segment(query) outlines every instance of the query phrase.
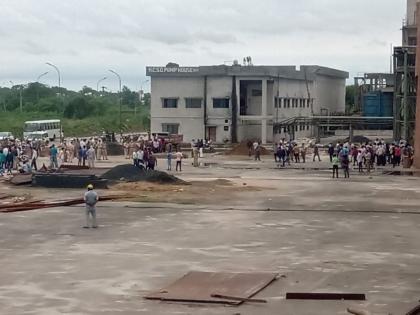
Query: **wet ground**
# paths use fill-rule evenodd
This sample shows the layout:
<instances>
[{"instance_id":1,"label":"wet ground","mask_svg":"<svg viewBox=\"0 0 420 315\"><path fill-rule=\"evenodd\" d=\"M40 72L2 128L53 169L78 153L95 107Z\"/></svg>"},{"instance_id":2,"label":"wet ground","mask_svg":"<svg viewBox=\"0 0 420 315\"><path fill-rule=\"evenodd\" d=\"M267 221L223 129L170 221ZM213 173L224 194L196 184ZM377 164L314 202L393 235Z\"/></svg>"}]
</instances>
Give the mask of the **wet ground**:
<instances>
[{"instance_id":1,"label":"wet ground","mask_svg":"<svg viewBox=\"0 0 420 315\"><path fill-rule=\"evenodd\" d=\"M139 194L138 202L101 203L98 208L99 229L83 230L83 207L66 207L0 215L0 314L8 314L224 314L258 314L325 315L345 314L348 305L366 309L376 314L404 314L418 302L420 291L420 244L418 236L420 232L420 179L415 176L386 176L381 168L368 176L351 172L351 179L331 180L328 162L308 163L305 169L280 169L268 159L260 163L241 158L217 156L202 162L213 163L199 168L192 168L186 159L181 178L195 182L186 188L141 185L121 188ZM263 305L245 304L239 307L177 304L143 300L142 296L171 282L191 270L243 272L254 271L277 272L284 276L256 296L269 301ZM367 301L362 303L338 301L286 301L285 292L317 292L366 293ZM48 190L25 188L12 188L0 183L0 192L27 193L43 198L80 196L82 190ZM123 160L114 160L103 165L111 166ZM142 195L146 197L148 202L142 202Z\"/></svg>"}]
</instances>

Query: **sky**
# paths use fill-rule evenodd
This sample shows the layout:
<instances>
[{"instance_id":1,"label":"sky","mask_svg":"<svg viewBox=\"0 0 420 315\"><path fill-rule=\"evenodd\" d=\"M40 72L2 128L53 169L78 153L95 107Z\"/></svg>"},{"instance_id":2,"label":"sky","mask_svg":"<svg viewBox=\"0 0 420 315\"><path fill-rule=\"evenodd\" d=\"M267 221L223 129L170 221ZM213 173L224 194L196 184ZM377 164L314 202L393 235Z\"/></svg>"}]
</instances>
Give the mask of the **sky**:
<instances>
[{"instance_id":1,"label":"sky","mask_svg":"<svg viewBox=\"0 0 420 315\"><path fill-rule=\"evenodd\" d=\"M45 62L51 62L59 68L62 78L62 86L78 91L85 85L96 89L98 79L108 77L100 84L112 91L118 91L118 78L109 69L119 72L123 84L134 90L150 89L144 72L147 65L163 66L170 62L188 66L229 64L235 59L240 61L246 56L252 56L254 65L299 65L314 64L349 71L351 77L367 72L390 72L391 43L395 46L401 45L401 26L406 14L406 0L185 0L12 0L0 0L0 86L7 86L37 81L38 76L48 71L39 81L48 85L58 85L57 72Z\"/></svg>"}]
</instances>

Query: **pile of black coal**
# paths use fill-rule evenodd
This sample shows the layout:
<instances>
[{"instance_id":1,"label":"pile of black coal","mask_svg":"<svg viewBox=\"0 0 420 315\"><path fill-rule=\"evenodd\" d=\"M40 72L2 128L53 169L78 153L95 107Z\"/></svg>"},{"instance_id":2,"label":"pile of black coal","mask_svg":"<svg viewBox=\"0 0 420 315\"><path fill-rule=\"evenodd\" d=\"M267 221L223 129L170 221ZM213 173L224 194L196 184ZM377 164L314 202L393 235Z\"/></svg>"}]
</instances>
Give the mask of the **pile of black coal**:
<instances>
[{"instance_id":1,"label":"pile of black coal","mask_svg":"<svg viewBox=\"0 0 420 315\"><path fill-rule=\"evenodd\" d=\"M116 166L105 173L100 177L109 180L119 180L129 182L139 182L143 181L148 182L164 184L186 184L186 182L176 177L165 172L158 171L154 170L148 170L140 169L134 165L128 164Z\"/></svg>"}]
</instances>

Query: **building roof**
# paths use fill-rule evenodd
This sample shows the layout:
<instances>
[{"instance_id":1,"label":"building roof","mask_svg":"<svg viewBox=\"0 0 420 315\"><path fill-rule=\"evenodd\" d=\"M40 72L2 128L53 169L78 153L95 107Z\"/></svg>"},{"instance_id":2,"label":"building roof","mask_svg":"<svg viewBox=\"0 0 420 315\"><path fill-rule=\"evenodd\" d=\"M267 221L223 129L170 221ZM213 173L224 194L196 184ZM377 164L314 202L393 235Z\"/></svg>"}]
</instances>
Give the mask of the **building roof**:
<instances>
[{"instance_id":1,"label":"building roof","mask_svg":"<svg viewBox=\"0 0 420 315\"><path fill-rule=\"evenodd\" d=\"M247 66L235 65L231 66L223 65L213 66L183 67L171 65L169 67L161 66L146 66L146 75L153 77L175 77L208 76L251 76L260 77L283 78L299 80L308 80L313 81L317 75L326 76L337 78L345 79L349 78L349 73L344 71L315 65L309 65L301 66L299 70L294 66Z\"/></svg>"}]
</instances>

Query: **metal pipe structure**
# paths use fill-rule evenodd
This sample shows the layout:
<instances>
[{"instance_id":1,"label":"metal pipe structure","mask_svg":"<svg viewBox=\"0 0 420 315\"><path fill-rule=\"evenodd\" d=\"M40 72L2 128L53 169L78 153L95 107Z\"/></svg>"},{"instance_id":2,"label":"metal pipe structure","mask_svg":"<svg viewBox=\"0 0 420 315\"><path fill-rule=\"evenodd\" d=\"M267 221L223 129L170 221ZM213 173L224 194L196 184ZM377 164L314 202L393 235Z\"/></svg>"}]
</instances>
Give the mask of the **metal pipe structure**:
<instances>
[{"instance_id":1,"label":"metal pipe structure","mask_svg":"<svg viewBox=\"0 0 420 315\"><path fill-rule=\"evenodd\" d=\"M58 83L59 93L62 103L62 112L64 112L64 100L61 89L61 74L59 68L55 65L51 63L47 62L46 63L46 64L54 68L56 71L58 75Z\"/></svg>"},{"instance_id":2,"label":"metal pipe structure","mask_svg":"<svg viewBox=\"0 0 420 315\"><path fill-rule=\"evenodd\" d=\"M122 137L122 93L121 82L121 78L119 74L113 70L109 69L109 73L110 72L117 76L117 77L119 81L119 124L121 139Z\"/></svg>"},{"instance_id":3,"label":"metal pipe structure","mask_svg":"<svg viewBox=\"0 0 420 315\"><path fill-rule=\"evenodd\" d=\"M414 167L418 169L420 168L420 80L417 79L417 86L416 107L415 129L414 144ZM417 45L416 52L416 72L415 74L418 79L420 72L420 45ZM416 20L420 22L420 3L417 3L417 9L416 14L417 16ZM417 38L420 39L420 26L417 29Z\"/></svg>"},{"instance_id":4,"label":"metal pipe structure","mask_svg":"<svg viewBox=\"0 0 420 315\"><path fill-rule=\"evenodd\" d=\"M99 94L99 84L105 80L107 79L107 77L103 77L103 78L97 81L97 86L96 84L97 88L98 89L96 89Z\"/></svg>"}]
</instances>

